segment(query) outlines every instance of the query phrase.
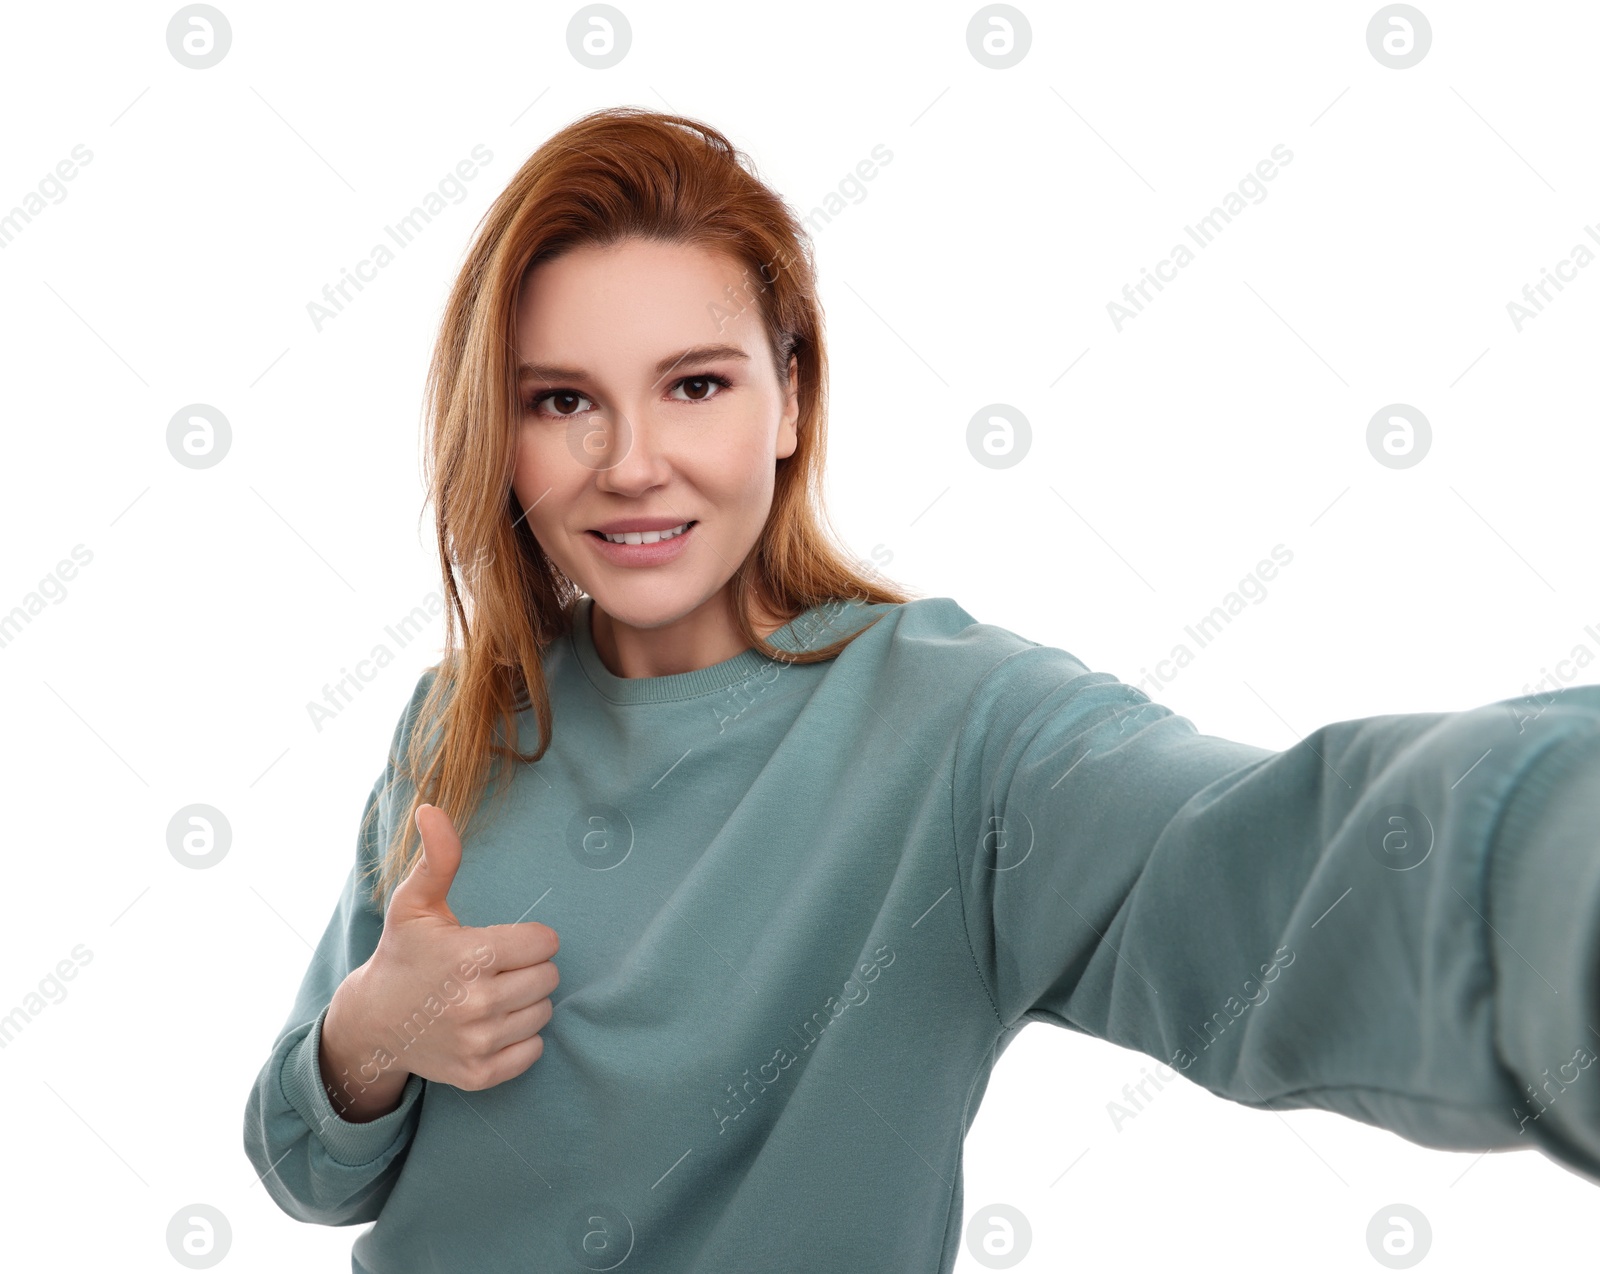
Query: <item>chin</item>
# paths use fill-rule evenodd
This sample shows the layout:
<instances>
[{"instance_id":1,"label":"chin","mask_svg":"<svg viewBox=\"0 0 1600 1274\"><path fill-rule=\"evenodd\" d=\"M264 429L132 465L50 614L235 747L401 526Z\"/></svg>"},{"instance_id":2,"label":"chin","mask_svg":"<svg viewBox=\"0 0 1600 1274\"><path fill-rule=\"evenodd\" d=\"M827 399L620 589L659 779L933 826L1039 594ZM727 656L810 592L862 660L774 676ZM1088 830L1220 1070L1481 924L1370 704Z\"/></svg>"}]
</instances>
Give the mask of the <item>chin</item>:
<instances>
[{"instance_id":1,"label":"chin","mask_svg":"<svg viewBox=\"0 0 1600 1274\"><path fill-rule=\"evenodd\" d=\"M625 582L588 590L596 606L617 622L636 629L646 630L664 627L685 618L717 592L714 588L707 592L699 588L642 583L633 586Z\"/></svg>"}]
</instances>

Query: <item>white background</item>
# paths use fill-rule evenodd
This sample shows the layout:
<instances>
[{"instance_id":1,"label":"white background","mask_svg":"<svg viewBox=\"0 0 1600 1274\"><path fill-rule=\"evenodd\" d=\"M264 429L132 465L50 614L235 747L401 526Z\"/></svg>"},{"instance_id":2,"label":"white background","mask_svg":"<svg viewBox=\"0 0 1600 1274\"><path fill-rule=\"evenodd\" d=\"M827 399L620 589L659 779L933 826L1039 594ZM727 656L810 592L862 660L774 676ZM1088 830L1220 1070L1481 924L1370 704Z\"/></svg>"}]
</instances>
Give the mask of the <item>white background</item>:
<instances>
[{"instance_id":1,"label":"white background","mask_svg":"<svg viewBox=\"0 0 1600 1274\"><path fill-rule=\"evenodd\" d=\"M0 654L9 814L2 1015L81 943L93 960L5 1049L8 1243L36 1242L38 1267L168 1269L166 1221L195 1200L221 1207L234 1227L229 1269L344 1269L355 1232L293 1223L267 1198L241 1148L242 1108L348 870L360 808L418 672L437 658L438 632L413 643L320 731L305 708L440 583L419 481L419 394L442 303L479 215L541 140L588 109L627 102L694 115L725 131L799 212L811 211L881 142L894 158L816 238L833 365L829 497L835 524L860 557L883 545L894 579L1135 682L1280 542L1294 561L1155 698L1210 732L1282 749L1324 722L1379 713L1460 709L1531 690L1600 623L1593 573L1594 355L1600 264L1584 269L1519 333L1506 306L1600 224L1592 6L1424 3L1434 44L1411 69L1380 66L1364 36L1377 4L1025 5L1033 44L1016 67L990 70L967 51L972 5L627 3L634 44L616 68L587 70L567 52L568 8L505 4L410 7L224 3L234 44L216 68L188 70L165 47L171 8L139 4L11 7L0 49L0 216L82 142L93 161L0 252L0 347L8 404L0 613L20 603L77 543L94 558ZM1482 1156L1432 1151L1333 1114L1254 1112L1178 1083L1118 1130L1106 1110L1148 1058L1036 1025L1001 1060L965 1151L966 1211L1006 1201L1031 1218L1034 1248L1022 1268L1380 1269L1365 1249L1368 1218L1393 1201L1420 1207L1434 1228L1427 1268L1487 1271L1590 1259L1600 1193L1536 1152ZM480 142L494 157L453 205L319 333L305 308ZM1106 308L1281 142L1293 162L1122 332ZM166 452L167 421L195 401L217 406L234 429L225 463L190 471ZM167 852L167 821L191 801L224 810L234 842L216 868L189 870ZM995 401L1024 412L1034 440L1023 464L990 470L966 450L967 421ZM1392 470L1367 451L1368 419L1396 401L1425 413L1434 441L1420 465Z\"/></svg>"}]
</instances>

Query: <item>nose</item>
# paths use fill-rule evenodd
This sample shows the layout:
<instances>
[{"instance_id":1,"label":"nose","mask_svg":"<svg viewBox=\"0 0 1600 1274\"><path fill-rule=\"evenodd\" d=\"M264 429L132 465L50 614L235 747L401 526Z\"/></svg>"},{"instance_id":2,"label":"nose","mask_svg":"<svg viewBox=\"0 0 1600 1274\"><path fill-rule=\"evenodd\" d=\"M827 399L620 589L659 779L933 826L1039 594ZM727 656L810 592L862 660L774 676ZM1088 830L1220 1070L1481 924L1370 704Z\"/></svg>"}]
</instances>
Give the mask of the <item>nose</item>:
<instances>
[{"instance_id":1,"label":"nose","mask_svg":"<svg viewBox=\"0 0 1600 1274\"><path fill-rule=\"evenodd\" d=\"M671 465L664 447L664 435L647 411L637 409L631 414L612 411L591 424L592 431L585 440L589 463L596 471L596 485L600 490L631 498L664 484L670 475Z\"/></svg>"}]
</instances>

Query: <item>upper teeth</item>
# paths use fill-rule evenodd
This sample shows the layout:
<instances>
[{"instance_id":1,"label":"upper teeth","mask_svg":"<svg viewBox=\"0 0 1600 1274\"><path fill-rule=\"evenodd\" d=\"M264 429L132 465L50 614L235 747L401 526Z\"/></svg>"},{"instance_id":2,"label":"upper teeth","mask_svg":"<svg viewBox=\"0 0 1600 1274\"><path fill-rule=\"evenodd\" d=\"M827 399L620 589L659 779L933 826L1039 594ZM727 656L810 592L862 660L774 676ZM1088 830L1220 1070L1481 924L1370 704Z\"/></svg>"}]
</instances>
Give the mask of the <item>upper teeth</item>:
<instances>
[{"instance_id":1,"label":"upper teeth","mask_svg":"<svg viewBox=\"0 0 1600 1274\"><path fill-rule=\"evenodd\" d=\"M684 532L688 527L688 522L673 528L662 531L631 532L619 534L610 534L602 533L609 542L631 544L652 543L672 538Z\"/></svg>"}]
</instances>

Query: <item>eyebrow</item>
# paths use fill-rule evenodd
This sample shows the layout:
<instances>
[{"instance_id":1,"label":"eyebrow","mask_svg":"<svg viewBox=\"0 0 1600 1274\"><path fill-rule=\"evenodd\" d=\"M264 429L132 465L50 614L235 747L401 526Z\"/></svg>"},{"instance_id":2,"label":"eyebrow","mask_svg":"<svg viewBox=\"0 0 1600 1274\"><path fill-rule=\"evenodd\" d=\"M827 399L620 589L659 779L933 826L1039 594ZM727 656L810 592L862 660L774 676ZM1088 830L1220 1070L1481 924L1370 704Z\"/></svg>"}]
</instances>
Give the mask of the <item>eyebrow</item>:
<instances>
[{"instance_id":1,"label":"eyebrow","mask_svg":"<svg viewBox=\"0 0 1600 1274\"><path fill-rule=\"evenodd\" d=\"M746 351L736 346L725 344L711 344L691 347L657 362L653 370L658 377L664 376L675 368L685 363L698 363L725 358L749 361L750 356ZM583 380L587 374L582 369L521 362L516 370L519 382L534 379L546 382Z\"/></svg>"}]
</instances>

